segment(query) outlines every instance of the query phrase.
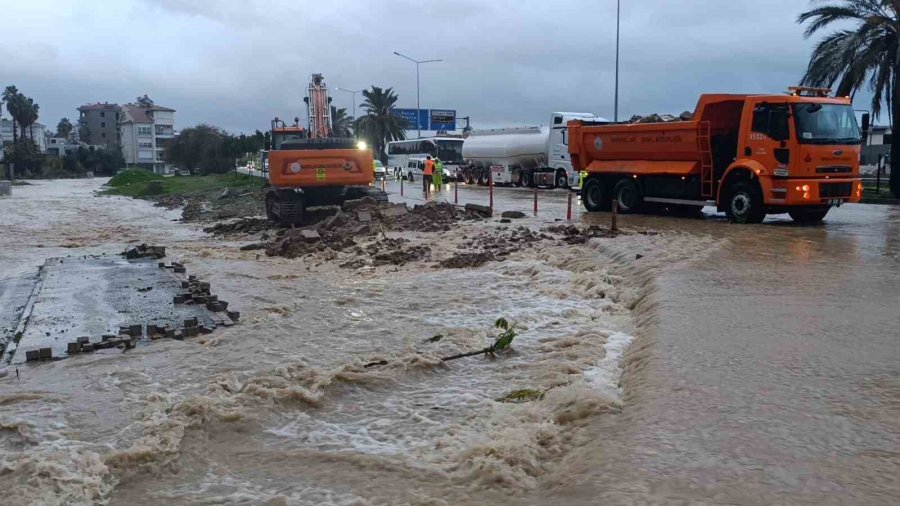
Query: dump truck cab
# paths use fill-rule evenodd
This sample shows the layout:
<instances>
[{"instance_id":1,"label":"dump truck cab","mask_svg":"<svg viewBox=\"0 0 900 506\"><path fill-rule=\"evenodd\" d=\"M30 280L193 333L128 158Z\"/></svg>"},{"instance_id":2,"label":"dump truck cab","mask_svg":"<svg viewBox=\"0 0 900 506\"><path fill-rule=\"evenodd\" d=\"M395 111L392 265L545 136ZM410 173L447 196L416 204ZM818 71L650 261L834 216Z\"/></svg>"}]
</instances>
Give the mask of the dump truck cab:
<instances>
[{"instance_id":1,"label":"dump truck cab","mask_svg":"<svg viewBox=\"0 0 900 506\"><path fill-rule=\"evenodd\" d=\"M860 200L862 189L859 174L859 156L862 136L849 97L827 97L828 90L812 88L790 88L786 95L746 95L710 94L701 96L691 120L656 123L598 125L577 121L569 123L570 150L574 166L587 173L581 199L588 210L606 210L613 198L625 212L635 212L647 206L665 206L696 211L706 205L714 205L734 222L761 222L766 214L789 213L796 221L812 222L821 220L831 207ZM863 121L865 130L869 119L866 114Z\"/></svg>"},{"instance_id":2,"label":"dump truck cab","mask_svg":"<svg viewBox=\"0 0 900 506\"><path fill-rule=\"evenodd\" d=\"M829 207L848 202L858 202L861 197L861 184L859 178L859 159L862 136L849 98L830 98L815 89L812 96L804 95L798 91L789 95L745 97L737 139L735 160L722 170L721 163L716 176L716 199L718 208L731 215L742 210L728 208L752 203L752 196L745 195L735 200L733 189L738 180L745 180L755 192L757 184L767 213L789 212L802 222L805 214L811 218L826 212ZM752 221L760 221L761 217L753 216Z\"/></svg>"}]
</instances>

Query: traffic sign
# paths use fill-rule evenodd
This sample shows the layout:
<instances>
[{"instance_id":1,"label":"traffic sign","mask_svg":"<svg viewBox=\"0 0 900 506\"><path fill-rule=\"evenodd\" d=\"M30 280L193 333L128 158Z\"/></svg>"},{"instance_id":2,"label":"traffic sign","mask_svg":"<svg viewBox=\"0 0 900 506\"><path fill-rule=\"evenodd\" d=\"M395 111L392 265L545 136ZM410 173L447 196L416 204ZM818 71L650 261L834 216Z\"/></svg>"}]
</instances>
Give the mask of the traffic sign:
<instances>
[{"instance_id":1,"label":"traffic sign","mask_svg":"<svg viewBox=\"0 0 900 506\"><path fill-rule=\"evenodd\" d=\"M433 109L393 108L390 112L406 120L406 129L409 130L451 131L456 130L456 111L445 109Z\"/></svg>"}]
</instances>

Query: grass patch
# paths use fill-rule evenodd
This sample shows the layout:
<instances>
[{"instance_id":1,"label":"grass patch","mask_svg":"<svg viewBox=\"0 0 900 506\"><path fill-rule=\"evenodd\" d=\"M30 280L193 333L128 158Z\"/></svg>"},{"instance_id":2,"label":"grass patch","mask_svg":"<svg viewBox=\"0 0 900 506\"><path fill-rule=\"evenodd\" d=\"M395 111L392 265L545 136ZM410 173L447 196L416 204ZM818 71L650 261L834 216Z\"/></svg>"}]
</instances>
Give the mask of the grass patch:
<instances>
[{"instance_id":1,"label":"grass patch","mask_svg":"<svg viewBox=\"0 0 900 506\"><path fill-rule=\"evenodd\" d=\"M108 188L104 192L105 194L138 197L149 195L183 195L220 192L226 188L246 188L261 187L263 181L259 178L241 174L231 173L202 176L181 176L165 177L142 170L127 170L112 178L107 184ZM148 185L152 187L148 193Z\"/></svg>"},{"instance_id":2,"label":"grass patch","mask_svg":"<svg viewBox=\"0 0 900 506\"><path fill-rule=\"evenodd\" d=\"M861 203L880 204L900 204L900 199L894 196L889 189L886 181L883 181L880 188L880 191L876 191L875 185L864 185L864 189Z\"/></svg>"}]
</instances>

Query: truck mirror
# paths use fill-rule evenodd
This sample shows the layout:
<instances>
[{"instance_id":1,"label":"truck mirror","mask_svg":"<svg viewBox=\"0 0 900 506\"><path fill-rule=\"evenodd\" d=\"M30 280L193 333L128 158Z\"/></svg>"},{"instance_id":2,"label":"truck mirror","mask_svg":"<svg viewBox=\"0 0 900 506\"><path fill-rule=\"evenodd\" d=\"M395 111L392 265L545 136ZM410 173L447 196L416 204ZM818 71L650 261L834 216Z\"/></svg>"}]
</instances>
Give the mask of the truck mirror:
<instances>
[{"instance_id":1,"label":"truck mirror","mask_svg":"<svg viewBox=\"0 0 900 506\"><path fill-rule=\"evenodd\" d=\"M864 142L866 141L869 133L870 123L870 114L865 112L862 116L862 138Z\"/></svg>"}]
</instances>

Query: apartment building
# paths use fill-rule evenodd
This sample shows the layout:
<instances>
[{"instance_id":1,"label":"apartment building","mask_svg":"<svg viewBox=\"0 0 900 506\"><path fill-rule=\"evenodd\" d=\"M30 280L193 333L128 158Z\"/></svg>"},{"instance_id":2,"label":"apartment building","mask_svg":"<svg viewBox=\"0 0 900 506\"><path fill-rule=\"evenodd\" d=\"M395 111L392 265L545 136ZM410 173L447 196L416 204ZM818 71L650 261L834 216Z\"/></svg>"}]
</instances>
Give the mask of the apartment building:
<instances>
[{"instance_id":1,"label":"apartment building","mask_svg":"<svg viewBox=\"0 0 900 506\"><path fill-rule=\"evenodd\" d=\"M145 95L133 103L122 105L119 123L119 138L126 164L130 167L141 167L160 174L169 172L174 168L165 162L164 157L165 148L174 140L174 109L157 105Z\"/></svg>"},{"instance_id":2,"label":"apartment building","mask_svg":"<svg viewBox=\"0 0 900 506\"><path fill-rule=\"evenodd\" d=\"M79 116L77 129L80 141L90 145L111 148L119 144L119 131L120 109L118 105L105 102L104 103L86 104L78 108Z\"/></svg>"}]
</instances>

